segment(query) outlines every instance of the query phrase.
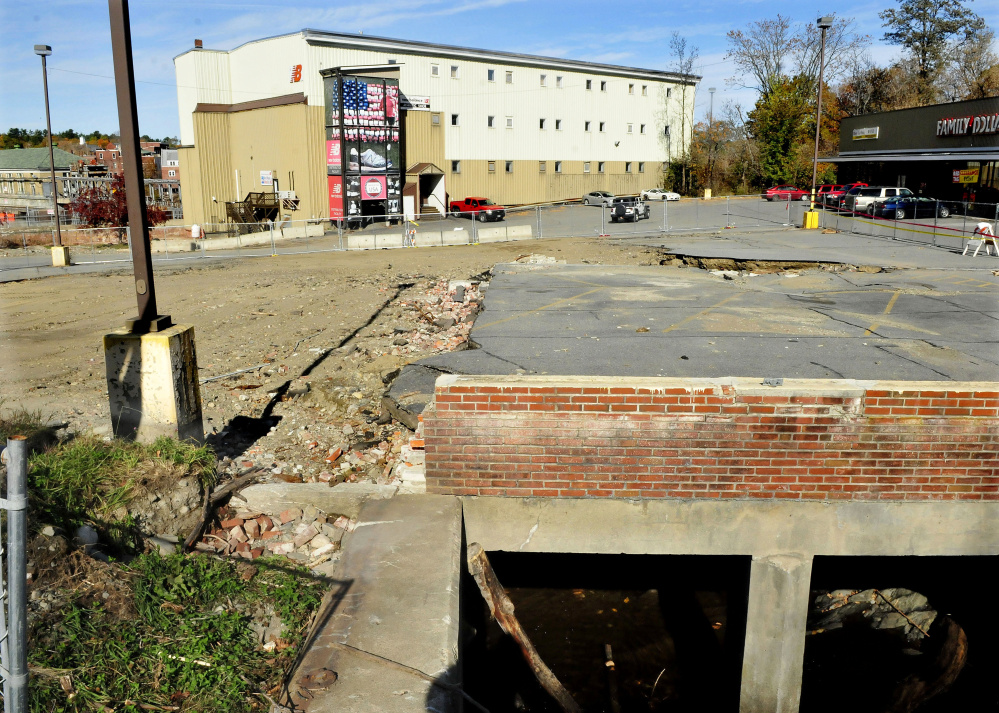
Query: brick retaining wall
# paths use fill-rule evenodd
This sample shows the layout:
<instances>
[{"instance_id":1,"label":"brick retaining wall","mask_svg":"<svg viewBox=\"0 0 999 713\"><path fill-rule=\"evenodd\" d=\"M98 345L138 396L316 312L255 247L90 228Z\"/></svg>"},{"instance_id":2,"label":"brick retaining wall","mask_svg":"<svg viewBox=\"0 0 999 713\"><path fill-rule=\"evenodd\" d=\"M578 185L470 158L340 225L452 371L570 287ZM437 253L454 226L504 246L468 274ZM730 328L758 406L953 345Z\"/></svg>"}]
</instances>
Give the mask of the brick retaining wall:
<instances>
[{"instance_id":1,"label":"brick retaining wall","mask_svg":"<svg viewBox=\"0 0 999 713\"><path fill-rule=\"evenodd\" d=\"M649 498L773 498L821 500L999 500L999 384L980 382L888 382L841 380L788 380L780 387L762 386L759 378L695 379L442 376L437 383L435 403L424 415L427 492L460 495Z\"/></svg>"}]
</instances>

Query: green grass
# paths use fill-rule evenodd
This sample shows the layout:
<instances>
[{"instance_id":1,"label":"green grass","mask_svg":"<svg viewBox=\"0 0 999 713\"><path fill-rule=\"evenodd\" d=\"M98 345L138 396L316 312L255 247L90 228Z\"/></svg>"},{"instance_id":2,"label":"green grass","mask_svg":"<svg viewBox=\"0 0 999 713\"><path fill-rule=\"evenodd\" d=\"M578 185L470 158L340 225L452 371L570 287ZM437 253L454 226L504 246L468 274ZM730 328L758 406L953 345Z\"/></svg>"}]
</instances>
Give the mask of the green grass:
<instances>
[{"instance_id":1,"label":"green grass","mask_svg":"<svg viewBox=\"0 0 999 713\"><path fill-rule=\"evenodd\" d=\"M32 677L29 689L31 713L81 713L109 708L121 712L149 710L148 706L180 706L180 710L235 713L270 709L261 692L275 689L296 657L311 617L322 600L323 584L278 559L257 560L258 574L245 582L233 562L197 555L172 555L165 558L153 553L137 558L125 572L132 578L136 619L125 621L98 607L75 603L34 624L31 633L30 664L49 673ZM284 628L282 639L292 645L279 652L267 652L256 642L246 613L269 603L281 618ZM58 676L70 675L75 692L71 699L59 684Z\"/></svg>"},{"instance_id":2,"label":"green grass","mask_svg":"<svg viewBox=\"0 0 999 713\"><path fill-rule=\"evenodd\" d=\"M213 485L216 479L215 456L209 448L162 438L149 445L118 440L107 442L101 439L82 437L30 457L28 487L32 522L35 526L52 525L71 533L81 524L91 524L109 540L120 548L128 550L133 546L130 540L134 524L129 517L120 515L120 509L129 503L136 485L137 473L140 464L157 462L182 467L187 475L198 477L206 485Z\"/></svg>"}]
</instances>

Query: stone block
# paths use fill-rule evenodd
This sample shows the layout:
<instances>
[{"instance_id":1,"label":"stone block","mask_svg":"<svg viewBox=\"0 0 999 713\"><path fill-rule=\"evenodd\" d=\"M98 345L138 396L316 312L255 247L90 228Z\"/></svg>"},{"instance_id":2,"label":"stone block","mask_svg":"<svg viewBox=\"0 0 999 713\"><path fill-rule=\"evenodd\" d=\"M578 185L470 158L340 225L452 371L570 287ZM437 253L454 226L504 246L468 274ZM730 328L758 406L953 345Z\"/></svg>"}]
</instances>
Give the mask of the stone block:
<instances>
[{"instance_id":1,"label":"stone block","mask_svg":"<svg viewBox=\"0 0 999 713\"><path fill-rule=\"evenodd\" d=\"M71 260L68 247L66 246L51 247L52 265L55 266L67 266L71 265Z\"/></svg>"},{"instance_id":2,"label":"stone block","mask_svg":"<svg viewBox=\"0 0 999 713\"><path fill-rule=\"evenodd\" d=\"M113 434L118 437L150 442L161 436L204 442L201 398L195 346L194 327L190 325L177 325L162 331L146 334L132 334L123 329L104 335L106 370Z\"/></svg>"}]
</instances>

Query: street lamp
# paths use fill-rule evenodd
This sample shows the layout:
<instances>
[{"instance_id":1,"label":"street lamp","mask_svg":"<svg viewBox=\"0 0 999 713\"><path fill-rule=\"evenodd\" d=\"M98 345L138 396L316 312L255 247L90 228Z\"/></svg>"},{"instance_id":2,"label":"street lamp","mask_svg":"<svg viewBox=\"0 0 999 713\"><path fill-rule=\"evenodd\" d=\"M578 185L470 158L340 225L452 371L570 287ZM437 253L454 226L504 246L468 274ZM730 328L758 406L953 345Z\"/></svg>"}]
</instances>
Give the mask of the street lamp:
<instances>
[{"instance_id":1,"label":"street lamp","mask_svg":"<svg viewBox=\"0 0 999 713\"><path fill-rule=\"evenodd\" d=\"M713 98L716 91L716 87L709 87L708 90L710 97L709 120L709 128L713 123Z\"/></svg>"},{"instance_id":2,"label":"street lamp","mask_svg":"<svg viewBox=\"0 0 999 713\"><path fill-rule=\"evenodd\" d=\"M49 144L50 169L52 182L53 204L56 228L54 239L54 247L62 247L58 199L58 194L54 164L54 157L47 82L47 72L46 57L52 54L52 48L47 45L34 45L34 52L41 57L43 73L43 81L47 128Z\"/></svg>"},{"instance_id":3,"label":"street lamp","mask_svg":"<svg viewBox=\"0 0 999 713\"><path fill-rule=\"evenodd\" d=\"M833 16L824 16L817 19L817 25L820 29L821 33L820 52L820 61L818 79L818 93L816 115L816 130L813 161L813 171L811 189L811 197L810 210L815 211L815 205L818 151L821 123L823 71L824 67L824 50L826 35L826 30L831 27L833 20Z\"/></svg>"}]
</instances>

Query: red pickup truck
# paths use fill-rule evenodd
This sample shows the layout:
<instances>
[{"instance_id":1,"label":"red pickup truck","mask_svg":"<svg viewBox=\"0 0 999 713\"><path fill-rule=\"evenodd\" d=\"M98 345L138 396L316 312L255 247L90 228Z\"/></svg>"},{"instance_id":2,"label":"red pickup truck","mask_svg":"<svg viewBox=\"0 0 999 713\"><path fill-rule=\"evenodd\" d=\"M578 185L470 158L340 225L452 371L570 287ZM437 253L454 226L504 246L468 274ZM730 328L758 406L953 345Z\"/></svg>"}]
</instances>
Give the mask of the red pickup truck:
<instances>
[{"instance_id":1,"label":"red pickup truck","mask_svg":"<svg viewBox=\"0 0 999 713\"><path fill-rule=\"evenodd\" d=\"M451 215L458 216L466 215L471 218L484 222L488 220L499 221L504 219L506 210L504 206L497 205L487 198L477 197L469 197L459 201L452 201L450 208Z\"/></svg>"}]
</instances>

